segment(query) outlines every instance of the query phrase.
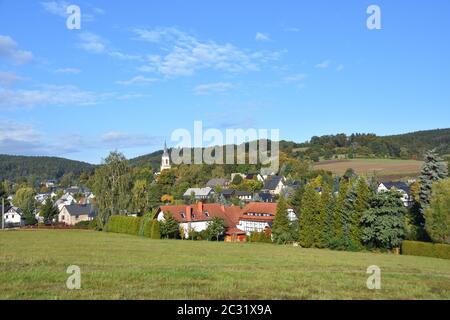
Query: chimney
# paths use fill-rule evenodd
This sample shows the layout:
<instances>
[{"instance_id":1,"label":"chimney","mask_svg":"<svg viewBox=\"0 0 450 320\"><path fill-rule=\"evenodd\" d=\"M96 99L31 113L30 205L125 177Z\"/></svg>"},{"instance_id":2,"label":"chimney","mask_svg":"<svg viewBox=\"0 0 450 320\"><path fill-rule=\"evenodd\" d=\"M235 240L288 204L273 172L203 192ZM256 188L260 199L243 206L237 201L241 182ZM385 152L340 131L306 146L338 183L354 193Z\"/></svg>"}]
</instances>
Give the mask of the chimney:
<instances>
[{"instance_id":1,"label":"chimney","mask_svg":"<svg viewBox=\"0 0 450 320\"><path fill-rule=\"evenodd\" d=\"M185 211L186 221L190 222L192 220L191 211L191 206L186 206Z\"/></svg>"},{"instance_id":2,"label":"chimney","mask_svg":"<svg viewBox=\"0 0 450 320\"><path fill-rule=\"evenodd\" d=\"M197 203L197 210L199 214L203 212L203 204L201 201Z\"/></svg>"}]
</instances>

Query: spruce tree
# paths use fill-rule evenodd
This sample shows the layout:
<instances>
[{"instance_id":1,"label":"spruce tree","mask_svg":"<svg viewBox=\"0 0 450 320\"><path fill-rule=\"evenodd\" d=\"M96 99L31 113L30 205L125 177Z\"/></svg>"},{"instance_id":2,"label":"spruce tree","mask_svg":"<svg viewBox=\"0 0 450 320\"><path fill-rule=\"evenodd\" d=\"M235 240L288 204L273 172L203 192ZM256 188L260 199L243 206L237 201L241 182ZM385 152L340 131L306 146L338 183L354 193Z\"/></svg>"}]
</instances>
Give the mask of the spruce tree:
<instances>
[{"instance_id":1,"label":"spruce tree","mask_svg":"<svg viewBox=\"0 0 450 320\"><path fill-rule=\"evenodd\" d=\"M448 176L448 171L447 164L440 159L434 152L430 151L425 155L424 164L422 168L421 174L419 178L420 186L419 198L420 206L420 212L421 214L418 220L419 227L424 228L425 218L425 211L429 206L431 200L432 194L432 187L434 182L444 179Z\"/></svg>"},{"instance_id":2,"label":"spruce tree","mask_svg":"<svg viewBox=\"0 0 450 320\"><path fill-rule=\"evenodd\" d=\"M370 201L370 208L363 215L361 219L362 231L362 241L370 248L381 248L390 249L400 247L402 241L405 235L405 217L406 209L401 199L401 195L396 191L387 191L376 194Z\"/></svg>"},{"instance_id":3,"label":"spruce tree","mask_svg":"<svg viewBox=\"0 0 450 320\"><path fill-rule=\"evenodd\" d=\"M57 209L50 198L47 198L47 199L44 205L40 214L44 219L45 222L53 222L53 219L57 217L58 213L58 211Z\"/></svg>"},{"instance_id":4,"label":"spruce tree","mask_svg":"<svg viewBox=\"0 0 450 320\"><path fill-rule=\"evenodd\" d=\"M281 196L277 205L277 209L272 228L272 234L274 242L278 244L285 244L293 240L292 238L290 222L288 216L287 207L285 199Z\"/></svg>"},{"instance_id":5,"label":"spruce tree","mask_svg":"<svg viewBox=\"0 0 450 320\"><path fill-rule=\"evenodd\" d=\"M302 247L313 247L316 243L317 236L315 233L319 232L317 215L318 217L320 213L320 206L319 208L320 199L318 194L314 188L310 185L307 185L304 193L302 201L302 205L300 213L299 224L299 242Z\"/></svg>"},{"instance_id":6,"label":"spruce tree","mask_svg":"<svg viewBox=\"0 0 450 320\"><path fill-rule=\"evenodd\" d=\"M361 219L364 212L368 210L369 206L369 201L372 195L372 193L365 179L365 178L360 177L356 183L355 191L356 195L354 206L351 219L350 236L350 240L355 244L361 244Z\"/></svg>"},{"instance_id":7,"label":"spruce tree","mask_svg":"<svg viewBox=\"0 0 450 320\"><path fill-rule=\"evenodd\" d=\"M335 238L343 238L344 232L343 227L345 212L345 202L350 185L345 179L341 179L339 185L339 190L336 201L336 208L334 212L334 228L333 233Z\"/></svg>"},{"instance_id":8,"label":"spruce tree","mask_svg":"<svg viewBox=\"0 0 450 320\"><path fill-rule=\"evenodd\" d=\"M320 230L319 234L322 236L319 242L319 246L322 247L326 246L329 242L334 236L334 222L333 217L335 206L335 201L330 185L325 185L322 190L322 193L320 197Z\"/></svg>"}]
</instances>

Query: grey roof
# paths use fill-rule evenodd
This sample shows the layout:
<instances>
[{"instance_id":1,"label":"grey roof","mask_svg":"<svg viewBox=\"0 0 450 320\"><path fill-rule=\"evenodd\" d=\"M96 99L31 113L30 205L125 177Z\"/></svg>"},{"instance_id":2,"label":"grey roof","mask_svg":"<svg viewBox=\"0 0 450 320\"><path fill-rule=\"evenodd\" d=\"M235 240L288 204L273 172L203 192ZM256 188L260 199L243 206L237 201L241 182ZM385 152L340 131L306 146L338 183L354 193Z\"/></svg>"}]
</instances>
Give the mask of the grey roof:
<instances>
[{"instance_id":1,"label":"grey roof","mask_svg":"<svg viewBox=\"0 0 450 320\"><path fill-rule=\"evenodd\" d=\"M388 182L382 182L382 183L387 189L396 188L396 189L405 191L408 194L410 194L410 188L406 183L402 182L394 182L390 181Z\"/></svg>"},{"instance_id":2,"label":"grey roof","mask_svg":"<svg viewBox=\"0 0 450 320\"><path fill-rule=\"evenodd\" d=\"M213 178L215 179L211 179L207 182L206 186L209 187L213 188L217 186L225 186L229 181L227 179L221 178Z\"/></svg>"},{"instance_id":3,"label":"grey roof","mask_svg":"<svg viewBox=\"0 0 450 320\"><path fill-rule=\"evenodd\" d=\"M209 196L213 190L212 188L208 187L204 188L189 188L184 194L185 197L188 197L192 195L193 192L196 196Z\"/></svg>"},{"instance_id":4,"label":"grey roof","mask_svg":"<svg viewBox=\"0 0 450 320\"><path fill-rule=\"evenodd\" d=\"M235 190L229 189L224 189L226 190L222 190L221 194L225 196L233 196L235 194Z\"/></svg>"},{"instance_id":5,"label":"grey roof","mask_svg":"<svg viewBox=\"0 0 450 320\"><path fill-rule=\"evenodd\" d=\"M70 205L66 205L65 207L68 212L71 216L84 215L92 215L92 208L90 205L72 204Z\"/></svg>"},{"instance_id":6,"label":"grey roof","mask_svg":"<svg viewBox=\"0 0 450 320\"><path fill-rule=\"evenodd\" d=\"M282 179L282 177L280 176L271 176L265 181L264 185L264 189L269 190L275 190L279 183Z\"/></svg>"},{"instance_id":7,"label":"grey roof","mask_svg":"<svg viewBox=\"0 0 450 320\"><path fill-rule=\"evenodd\" d=\"M21 215L23 214L23 210L20 208L15 206L11 206L13 207L9 207L6 211L6 207L5 209L5 213L10 212L8 211L12 210L16 213L20 215Z\"/></svg>"},{"instance_id":8,"label":"grey roof","mask_svg":"<svg viewBox=\"0 0 450 320\"><path fill-rule=\"evenodd\" d=\"M265 192L261 192L260 194L259 192L259 196L262 202L272 202L274 201L274 197L269 193Z\"/></svg>"}]
</instances>

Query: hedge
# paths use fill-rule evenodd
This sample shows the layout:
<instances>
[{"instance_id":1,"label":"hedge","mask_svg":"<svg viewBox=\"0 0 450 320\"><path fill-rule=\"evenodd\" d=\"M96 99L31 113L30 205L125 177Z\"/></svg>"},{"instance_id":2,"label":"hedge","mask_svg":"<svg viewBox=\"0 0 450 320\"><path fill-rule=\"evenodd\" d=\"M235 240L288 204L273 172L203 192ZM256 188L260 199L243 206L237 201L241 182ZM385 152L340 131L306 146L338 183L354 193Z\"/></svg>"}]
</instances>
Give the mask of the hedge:
<instances>
[{"instance_id":1,"label":"hedge","mask_svg":"<svg viewBox=\"0 0 450 320\"><path fill-rule=\"evenodd\" d=\"M440 258L445 259L450 259L450 245L446 244L436 244L423 242L411 241L403 241L402 248L402 254L407 255L423 256Z\"/></svg>"},{"instance_id":2,"label":"hedge","mask_svg":"<svg viewBox=\"0 0 450 320\"><path fill-rule=\"evenodd\" d=\"M107 227L108 232L123 233L133 235L139 235L140 225L142 219L138 217L134 217L114 215L109 218L108 225L108 229Z\"/></svg>"},{"instance_id":3,"label":"hedge","mask_svg":"<svg viewBox=\"0 0 450 320\"><path fill-rule=\"evenodd\" d=\"M107 228L107 232L122 233L133 235L137 235L146 237L154 239L160 239L159 222L153 219L152 220L152 216L146 215L143 217L135 217L114 215L110 217L108 223Z\"/></svg>"}]
</instances>

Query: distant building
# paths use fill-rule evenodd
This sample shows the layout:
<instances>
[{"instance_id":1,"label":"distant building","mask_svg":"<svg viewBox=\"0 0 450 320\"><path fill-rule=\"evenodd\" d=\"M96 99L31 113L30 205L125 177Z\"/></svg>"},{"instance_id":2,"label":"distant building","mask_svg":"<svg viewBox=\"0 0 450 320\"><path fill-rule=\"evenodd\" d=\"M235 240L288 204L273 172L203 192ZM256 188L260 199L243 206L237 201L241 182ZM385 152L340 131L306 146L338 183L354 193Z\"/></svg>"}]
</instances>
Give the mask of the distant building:
<instances>
[{"instance_id":1,"label":"distant building","mask_svg":"<svg viewBox=\"0 0 450 320\"><path fill-rule=\"evenodd\" d=\"M412 205L413 201L410 188L406 183L402 182L394 182L388 181L390 182L381 182L378 187L377 191L380 192L384 192L390 190L397 190L401 195L401 199L403 202L405 207L408 207Z\"/></svg>"},{"instance_id":2,"label":"distant building","mask_svg":"<svg viewBox=\"0 0 450 320\"><path fill-rule=\"evenodd\" d=\"M210 180L209 180L206 185L206 186L211 188L220 187L226 187L229 185L229 181L228 179L220 178L215 178Z\"/></svg>"},{"instance_id":3,"label":"distant building","mask_svg":"<svg viewBox=\"0 0 450 320\"><path fill-rule=\"evenodd\" d=\"M194 195L195 199L198 200L204 200L208 199L215 193L213 189L209 187L205 187L207 188L190 188L185 192L183 196L184 198L188 198Z\"/></svg>"},{"instance_id":4,"label":"distant building","mask_svg":"<svg viewBox=\"0 0 450 320\"><path fill-rule=\"evenodd\" d=\"M74 225L79 222L84 221L91 221L95 217L95 213L91 205L72 204L70 205L65 205L61 210L58 216L58 221L67 225Z\"/></svg>"},{"instance_id":5,"label":"distant building","mask_svg":"<svg viewBox=\"0 0 450 320\"><path fill-rule=\"evenodd\" d=\"M162 172L165 170L169 170L171 169L170 158L166 143L165 141L164 147L164 151L162 156L161 163L160 172Z\"/></svg>"},{"instance_id":6,"label":"distant building","mask_svg":"<svg viewBox=\"0 0 450 320\"><path fill-rule=\"evenodd\" d=\"M280 176L268 176L264 183L263 191L271 193L272 195L276 195L280 194L285 185L284 182L284 178Z\"/></svg>"},{"instance_id":7,"label":"distant building","mask_svg":"<svg viewBox=\"0 0 450 320\"><path fill-rule=\"evenodd\" d=\"M17 207L13 206L8 209L5 213L4 217L5 221L5 226L8 227L20 227L24 225L23 210Z\"/></svg>"}]
</instances>

